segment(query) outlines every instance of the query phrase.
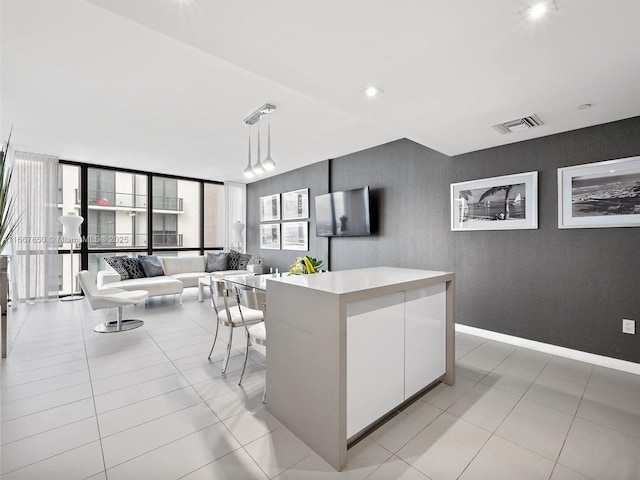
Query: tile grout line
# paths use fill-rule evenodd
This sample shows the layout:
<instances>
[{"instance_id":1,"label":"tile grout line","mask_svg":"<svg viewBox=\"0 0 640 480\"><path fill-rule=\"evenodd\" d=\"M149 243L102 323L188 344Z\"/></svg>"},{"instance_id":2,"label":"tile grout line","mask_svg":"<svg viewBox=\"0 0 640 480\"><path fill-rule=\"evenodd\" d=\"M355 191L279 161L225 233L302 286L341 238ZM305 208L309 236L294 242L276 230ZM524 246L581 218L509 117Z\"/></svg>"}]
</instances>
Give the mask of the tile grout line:
<instances>
[{"instance_id":1,"label":"tile grout line","mask_svg":"<svg viewBox=\"0 0 640 480\"><path fill-rule=\"evenodd\" d=\"M18 471L36 464L50 459L77 449L85 446L95 442L95 440L76 446L67 450L60 452L45 458L42 458L38 460L8 472L4 472L4 474L7 474ZM86 418L74 421L62 426L63 427L89 419L92 417L86 417ZM61 427L55 427L55 428L47 430L44 432L40 432L37 434L31 435L24 438L29 438L36 435L54 430ZM100 474L102 472L98 472L92 475ZM83 329L81 321L80 323L80 327ZM8 445L15 442L10 442L6 444ZM86 398L81 400L87 400L89 397ZM70 402L66 405L76 402ZM18 418L22 418L25 416L17 417ZM97 415L96 417L96 425L97 423ZM98 435L99 433L99 425L98 427ZM106 476L106 469L105 474ZM25 321L26 324L26 318ZM51 410L47 409L45 410ZM1 446L4 447L4 445Z\"/></svg>"},{"instance_id":2,"label":"tile grout line","mask_svg":"<svg viewBox=\"0 0 640 480\"><path fill-rule=\"evenodd\" d=\"M103 471L105 475L105 479L108 480L108 475L106 467L106 462L104 454L104 450L102 440L102 436L100 430L100 425L98 420L98 416L94 393L88 354L86 348L86 340L84 322L80 321L80 326L82 331L83 337L83 342L85 346L85 357L87 365L87 369L89 377L90 386L92 394L92 399L94 410L94 414L100 448L101 453L102 457ZM79 312L75 312L79 316L80 318Z\"/></svg>"},{"instance_id":3,"label":"tile grout line","mask_svg":"<svg viewBox=\"0 0 640 480\"><path fill-rule=\"evenodd\" d=\"M547 362L543 368L525 391L519 398L518 400L497 426L493 432L489 432L490 435L473 457L467 464L458 477L460 479L487 444L494 436L503 439L497 433L497 431L507 418L513 411L523 398L526 393L540 376L553 357L547 361ZM495 367L479 380L473 388L483 381L482 380L502 364L518 350L516 347L512 352L495 366ZM517 446L523 448L544 458L546 458L529 449L521 446L514 442L504 439ZM483 428L472 423L475 426L484 430ZM449 407L449 408L455 404L460 398ZM487 385L490 389L495 387ZM456 417L462 420L465 420L461 417ZM510 391L505 393L511 393ZM496 389L501 391L500 389Z\"/></svg>"},{"instance_id":4,"label":"tile grout line","mask_svg":"<svg viewBox=\"0 0 640 480\"><path fill-rule=\"evenodd\" d=\"M239 448L232 450L226 454L220 457L213 460L213 461L201 466L194 470L186 473L183 477L192 473L199 469L204 467L210 463L212 463L235 451L243 447L242 445L228 429L221 419L219 418L200 394L178 368L175 364L172 359L167 356L165 351L160 347L150 333L145 330L145 334L151 339L165 356L168 360L187 383L188 387L183 388L191 388L195 393L213 414L218 421L212 424L197 430L197 431L182 436L164 444L153 449L131 458L127 460L116 465L112 466L108 468L114 468L118 466L126 463L142 456L150 453L166 446L176 442L212 426L218 424L219 424L238 442ZM105 463L105 475L107 475L106 461ZM167 414L157 418L161 418L171 414ZM185 408L190 408L195 405L190 406ZM104 459L104 449L103 451L103 461ZM181 409L177 411L181 411L185 409ZM149 422L143 422L144 424ZM135 428L135 426L130 428ZM101 446L102 448L102 441Z\"/></svg>"},{"instance_id":5,"label":"tile grout line","mask_svg":"<svg viewBox=\"0 0 640 480\"><path fill-rule=\"evenodd\" d=\"M572 428L583 400L584 399L584 395L588 386L592 376L593 376L594 368L592 368L586 383L584 387L578 404L572 418L571 423L568 429L557 457L552 474L555 470L559 462L559 460L564 449L570 432Z\"/></svg>"},{"instance_id":6,"label":"tile grout line","mask_svg":"<svg viewBox=\"0 0 640 480\"><path fill-rule=\"evenodd\" d=\"M228 428L224 422L224 420L220 418L206 400L194 386L194 384L185 377L180 369L174 363L173 359L169 358L165 351L158 344L158 348L166 355L168 359L180 373L189 385L207 407L219 421L219 422L232 438L234 438L239 445L241 446L238 448L243 450L260 470L264 473L266 477L270 478L269 476L262 468L245 447L242 443ZM207 334L213 336L213 332L206 329L203 325L199 325ZM190 474L204 467L209 464L206 464L186 474L185 476ZM268 432L253 440L254 441L267 435L272 432ZM148 331L147 334L153 341L157 343L151 334ZM235 449L224 456L230 454L239 449ZM219 362L210 362L210 366ZM201 382L196 382L196 384L201 383L208 381L209 380L205 380ZM301 461L307 458L310 455L306 455ZM219 458L209 463L213 463L219 459ZM237 415L245 414L242 412ZM188 319L192 322L194 320ZM279 427L274 430L276 430L281 427ZM233 345L231 348L234 349ZM220 332L217 333L220 334ZM230 417L231 418L235 416Z\"/></svg>"}]
</instances>

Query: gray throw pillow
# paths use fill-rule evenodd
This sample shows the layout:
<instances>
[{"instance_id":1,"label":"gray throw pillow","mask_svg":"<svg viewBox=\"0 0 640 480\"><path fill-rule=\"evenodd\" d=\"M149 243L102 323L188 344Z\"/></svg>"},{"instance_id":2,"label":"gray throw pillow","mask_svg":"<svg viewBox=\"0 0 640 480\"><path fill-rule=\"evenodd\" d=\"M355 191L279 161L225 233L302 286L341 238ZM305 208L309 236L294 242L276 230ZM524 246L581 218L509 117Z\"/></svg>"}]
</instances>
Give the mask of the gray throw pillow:
<instances>
[{"instance_id":1,"label":"gray throw pillow","mask_svg":"<svg viewBox=\"0 0 640 480\"><path fill-rule=\"evenodd\" d=\"M210 272L223 271L228 269L228 259L229 255L226 253L206 253L206 259L205 272Z\"/></svg>"},{"instance_id":2,"label":"gray throw pillow","mask_svg":"<svg viewBox=\"0 0 640 480\"><path fill-rule=\"evenodd\" d=\"M127 258L122 259L122 264L126 270L130 279L143 278L146 276L142 268L140 261L136 258Z\"/></svg>"},{"instance_id":3,"label":"gray throw pillow","mask_svg":"<svg viewBox=\"0 0 640 480\"><path fill-rule=\"evenodd\" d=\"M140 263L146 277L164 276L164 272L162 264L159 258L155 255L150 255L146 256L139 256L137 257Z\"/></svg>"},{"instance_id":4,"label":"gray throw pillow","mask_svg":"<svg viewBox=\"0 0 640 480\"><path fill-rule=\"evenodd\" d=\"M126 268L123 263L123 260L129 258L126 256L115 256L111 257L104 257L105 262L115 270L120 276L122 281L130 278L129 274Z\"/></svg>"},{"instance_id":5,"label":"gray throw pillow","mask_svg":"<svg viewBox=\"0 0 640 480\"><path fill-rule=\"evenodd\" d=\"M246 270L249 262L252 256L251 254L244 254L240 253L239 256L238 264L237 269L240 270Z\"/></svg>"}]
</instances>

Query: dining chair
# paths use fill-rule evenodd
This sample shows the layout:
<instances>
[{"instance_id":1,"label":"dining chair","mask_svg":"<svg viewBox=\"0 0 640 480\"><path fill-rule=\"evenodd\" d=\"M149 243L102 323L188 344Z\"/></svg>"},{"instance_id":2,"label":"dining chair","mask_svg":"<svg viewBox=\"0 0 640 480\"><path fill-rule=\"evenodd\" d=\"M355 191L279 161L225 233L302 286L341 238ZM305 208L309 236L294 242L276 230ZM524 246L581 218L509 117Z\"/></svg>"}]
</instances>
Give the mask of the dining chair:
<instances>
[{"instance_id":1,"label":"dining chair","mask_svg":"<svg viewBox=\"0 0 640 480\"><path fill-rule=\"evenodd\" d=\"M243 317L247 311L261 311L266 320L266 292L262 291L238 289L236 288L238 299L239 311ZM249 339L245 352L245 357L243 367L238 384L241 384L246 367L249 351L249 346L253 343L262 346L266 348L266 321L246 327L246 332ZM266 403L266 384L263 394L263 403Z\"/></svg>"},{"instance_id":2,"label":"dining chair","mask_svg":"<svg viewBox=\"0 0 640 480\"><path fill-rule=\"evenodd\" d=\"M234 329L240 327L244 327L246 333L248 327L263 322L264 318L263 311L246 308L241 312L238 304L231 306L232 297L236 297L236 303L239 303L237 291L233 285L223 280L213 278L209 286L211 294L211 304L215 312L216 318L216 327L212 346L208 358L210 359L216 343L220 324L228 327L229 333L226 353L221 372L225 373L227 368L230 356ZM247 351L251 340L247 333ZM219 305L218 298L222 299L222 305Z\"/></svg>"}]
</instances>

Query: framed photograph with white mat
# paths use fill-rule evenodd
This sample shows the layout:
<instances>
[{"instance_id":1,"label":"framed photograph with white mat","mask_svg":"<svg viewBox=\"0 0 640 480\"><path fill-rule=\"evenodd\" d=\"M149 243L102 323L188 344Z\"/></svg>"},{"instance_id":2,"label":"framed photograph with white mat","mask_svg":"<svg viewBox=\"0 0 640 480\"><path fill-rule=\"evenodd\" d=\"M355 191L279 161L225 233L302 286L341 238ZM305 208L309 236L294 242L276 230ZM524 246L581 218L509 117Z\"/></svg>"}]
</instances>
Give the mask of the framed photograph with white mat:
<instances>
[{"instance_id":1,"label":"framed photograph with white mat","mask_svg":"<svg viewBox=\"0 0 640 480\"><path fill-rule=\"evenodd\" d=\"M571 228L596 228L640 226L640 156L561 168L558 169L558 227L562 229Z\"/></svg>"},{"instance_id":2,"label":"framed photograph with white mat","mask_svg":"<svg viewBox=\"0 0 640 480\"><path fill-rule=\"evenodd\" d=\"M267 221L272 221L280 219L280 193L271 195L260 197L259 203L260 213L260 222Z\"/></svg>"},{"instance_id":3,"label":"framed photograph with white mat","mask_svg":"<svg viewBox=\"0 0 640 480\"><path fill-rule=\"evenodd\" d=\"M304 221L305 222L289 222L281 224L282 230L282 250L289 250L308 251L308 222Z\"/></svg>"},{"instance_id":4,"label":"framed photograph with white mat","mask_svg":"<svg viewBox=\"0 0 640 480\"><path fill-rule=\"evenodd\" d=\"M282 220L288 220L309 218L309 189L302 189L294 191L282 193Z\"/></svg>"},{"instance_id":5,"label":"framed photograph with white mat","mask_svg":"<svg viewBox=\"0 0 640 480\"><path fill-rule=\"evenodd\" d=\"M529 172L469 181L451 184L451 231L482 230L533 229L538 229L538 171Z\"/></svg>"},{"instance_id":6,"label":"framed photograph with white mat","mask_svg":"<svg viewBox=\"0 0 640 480\"><path fill-rule=\"evenodd\" d=\"M269 249L280 250L280 224L276 223L271 223L269 224L263 224L259 225L260 231L260 249Z\"/></svg>"}]
</instances>

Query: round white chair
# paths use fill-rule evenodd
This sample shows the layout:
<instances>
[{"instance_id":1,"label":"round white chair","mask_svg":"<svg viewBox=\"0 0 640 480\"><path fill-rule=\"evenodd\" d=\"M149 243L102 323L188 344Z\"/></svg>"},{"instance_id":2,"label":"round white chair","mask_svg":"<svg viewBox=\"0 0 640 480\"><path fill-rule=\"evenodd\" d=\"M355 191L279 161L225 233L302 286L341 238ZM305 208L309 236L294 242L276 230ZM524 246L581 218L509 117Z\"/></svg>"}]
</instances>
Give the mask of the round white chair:
<instances>
[{"instance_id":1,"label":"round white chair","mask_svg":"<svg viewBox=\"0 0 640 480\"><path fill-rule=\"evenodd\" d=\"M89 272L85 270L77 273L77 278L93 310L113 308L117 308L116 320L98 325L93 330L98 333L111 333L125 331L137 328L144 324L143 320L131 319L122 319L122 307L142 302L148 299L149 293L143 290L138 290L130 291L114 288L98 289Z\"/></svg>"}]
</instances>

